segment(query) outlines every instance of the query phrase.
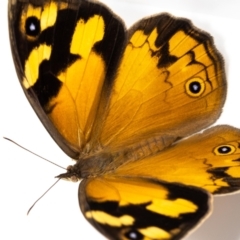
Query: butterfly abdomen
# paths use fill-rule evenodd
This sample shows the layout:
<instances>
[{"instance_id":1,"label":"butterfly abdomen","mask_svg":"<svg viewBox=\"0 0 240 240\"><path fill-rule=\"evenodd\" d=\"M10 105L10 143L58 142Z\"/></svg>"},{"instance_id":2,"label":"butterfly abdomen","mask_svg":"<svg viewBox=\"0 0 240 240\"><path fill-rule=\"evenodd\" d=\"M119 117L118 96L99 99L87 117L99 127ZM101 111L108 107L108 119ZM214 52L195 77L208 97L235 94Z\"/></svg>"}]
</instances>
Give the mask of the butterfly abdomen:
<instances>
[{"instance_id":1,"label":"butterfly abdomen","mask_svg":"<svg viewBox=\"0 0 240 240\"><path fill-rule=\"evenodd\" d=\"M59 175L63 178L68 178L73 175L80 179L84 178L100 176L107 173L111 173L119 167L130 162L135 161L146 158L146 157L151 156L159 152L168 146L171 142L171 136L167 142L166 140L168 138L164 138L160 137L154 137L146 140L142 140L140 143L132 145L118 152L112 153L102 150L91 155L79 158L74 166L70 167L66 175Z\"/></svg>"},{"instance_id":2,"label":"butterfly abdomen","mask_svg":"<svg viewBox=\"0 0 240 240\"><path fill-rule=\"evenodd\" d=\"M125 159L134 160L136 160L144 158L148 156L150 156L159 152L165 148L171 145L171 144L175 139L177 137L169 136L163 136L159 134L159 136L157 136L147 139L145 139L136 144L130 145L125 151Z\"/></svg>"}]
</instances>

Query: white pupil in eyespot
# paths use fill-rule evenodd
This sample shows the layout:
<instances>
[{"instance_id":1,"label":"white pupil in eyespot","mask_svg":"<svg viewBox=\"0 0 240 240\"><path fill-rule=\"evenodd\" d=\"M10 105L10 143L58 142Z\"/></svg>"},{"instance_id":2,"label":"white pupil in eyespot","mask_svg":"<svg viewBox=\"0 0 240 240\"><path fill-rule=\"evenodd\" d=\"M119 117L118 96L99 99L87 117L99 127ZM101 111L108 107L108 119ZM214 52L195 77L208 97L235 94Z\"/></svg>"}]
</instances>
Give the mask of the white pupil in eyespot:
<instances>
[{"instance_id":1,"label":"white pupil in eyespot","mask_svg":"<svg viewBox=\"0 0 240 240\"><path fill-rule=\"evenodd\" d=\"M134 232L130 232L129 235L130 239L137 239L137 234Z\"/></svg>"},{"instance_id":2,"label":"white pupil in eyespot","mask_svg":"<svg viewBox=\"0 0 240 240\"><path fill-rule=\"evenodd\" d=\"M199 90L199 86L197 84L193 84L192 87L195 92L197 92Z\"/></svg>"},{"instance_id":3,"label":"white pupil in eyespot","mask_svg":"<svg viewBox=\"0 0 240 240\"><path fill-rule=\"evenodd\" d=\"M35 24L31 23L29 27L30 32L31 31L35 31L36 29L36 28Z\"/></svg>"},{"instance_id":4,"label":"white pupil in eyespot","mask_svg":"<svg viewBox=\"0 0 240 240\"><path fill-rule=\"evenodd\" d=\"M228 150L228 148L224 147L220 150L222 150L222 152L227 152Z\"/></svg>"}]
</instances>

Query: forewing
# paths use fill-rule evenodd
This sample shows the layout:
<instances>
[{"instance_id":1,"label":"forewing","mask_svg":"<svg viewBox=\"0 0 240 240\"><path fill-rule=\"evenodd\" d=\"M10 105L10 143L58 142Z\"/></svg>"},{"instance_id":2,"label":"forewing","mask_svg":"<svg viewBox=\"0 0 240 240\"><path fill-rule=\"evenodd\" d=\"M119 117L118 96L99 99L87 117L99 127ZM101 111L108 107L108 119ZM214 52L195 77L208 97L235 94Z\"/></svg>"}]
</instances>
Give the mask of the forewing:
<instances>
[{"instance_id":1,"label":"forewing","mask_svg":"<svg viewBox=\"0 0 240 240\"><path fill-rule=\"evenodd\" d=\"M66 153L72 157L77 158L80 152L86 147L99 106L99 100L102 93L106 97L116 65L120 56L125 36L125 30L121 21L106 7L93 1L82 1L72 0L58 1L44 0L38 1L10 0L9 5L9 24L12 52L19 79L27 97L43 123L52 136Z\"/></svg>"},{"instance_id":2,"label":"forewing","mask_svg":"<svg viewBox=\"0 0 240 240\"><path fill-rule=\"evenodd\" d=\"M220 115L225 98L226 85L222 59L215 47L212 39L210 35L194 27L189 20L183 19L175 18L167 14L162 14L157 16L142 20L129 30L129 38L110 96L110 102L106 111L100 134L99 140L101 145L112 150L118 150L129 145L135 145L142 141L156 141L160 149L161 149L178 139L193 133L213 123Z\"/></svg>"}]
</instances>

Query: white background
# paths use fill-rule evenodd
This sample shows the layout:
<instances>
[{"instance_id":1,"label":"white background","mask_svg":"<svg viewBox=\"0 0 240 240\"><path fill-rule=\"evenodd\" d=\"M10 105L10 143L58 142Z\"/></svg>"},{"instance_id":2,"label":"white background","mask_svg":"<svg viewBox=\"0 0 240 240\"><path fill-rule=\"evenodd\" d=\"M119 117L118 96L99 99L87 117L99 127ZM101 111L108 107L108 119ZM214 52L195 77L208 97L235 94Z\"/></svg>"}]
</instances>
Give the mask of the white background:
<instances>
[{"instance_id":1,"label":"white background","mask_svg":"<svg viewBox=\"0 0 240 240\"><path fill-rule=\"evenodd\" d=\"M10 138L28 149L65 167L72 162L58 147L48 134L34 113L23 93L14 70L9 44L7 18L7 0L1 0L0 5L0 99L1 108L0 123L0 152L1 156L0 181L0 239L9 240L17 239L34 240L41 240L56 239L60 240L73 239L105 239L92 228L83 217L79 209L77 196L78 184L62 181L55 186L36 206L28 217L26 214L28 209L39 196L55 181L54 177L64 171L44 161L3 139L2 136ZM222 115L218 123L231 125L240 128L240 34L240 0L200 0L196 1L190 0L124 0L105 0L104 2L126 21L128 27L142 17L166 11L178 16L190 18L196 26L210 33L214 38L217 47L224 56L228 83L228 97ZM193 233L185 238L189 240L240 240L240 193L230 196L214 198L214 213Z\"/></svg>"}]
</instances>

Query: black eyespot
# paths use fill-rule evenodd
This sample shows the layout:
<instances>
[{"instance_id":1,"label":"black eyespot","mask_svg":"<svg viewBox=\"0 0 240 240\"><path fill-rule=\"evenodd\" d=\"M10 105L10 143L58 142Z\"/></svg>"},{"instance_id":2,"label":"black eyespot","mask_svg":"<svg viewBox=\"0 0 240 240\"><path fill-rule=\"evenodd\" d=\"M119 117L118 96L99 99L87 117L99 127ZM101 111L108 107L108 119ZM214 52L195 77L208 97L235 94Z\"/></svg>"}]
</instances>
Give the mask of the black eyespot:
<instances>
[{"instance_id":1,"label":"black eyespot","mask_svg":"<svg viewBox=\"0 0 240 240\"><path fill-rule=\"evenodd\" d=\"M216 147L214 151L215 154L218 155L228 155L233 153L237 150L236 149L233 145L223 145Z\"/></svg>"},{"instance_id":2,"label":"black eyespot","mask_svg":"<svg viewBox=\"0 0 240 240\"><path fill-rule=\"evenodd\" d=\"M195 81L194 81L190 83L189 86L189 90L194 94L196 94L200 92L201 90L201 84L199 82Z\"/></svg>"},{"instance_id":3,"label":"black eyespot","mask_svg":"<svg viewBox=\"0 0 240 240\"><path fill-rule=\"evenodd\" d=\"M139 232L135 230L129 230L129 231L125 233L125 237L130 240L140 240L144 239L144 236Z\"/></svg>"},{"instance_id":4,"label":"black eyespot","mask_svg":"<svg viewBox=\"0 0 240 240\"><path fill-rule=\"evenodd\" d=\"M27 18L25 25L25 31L28 36L34 37L38 36L41 30L40 23L39 19L38 19L35 17L31 17Z\"/></svg>"},{"instance_id":5,"label":"black eyespot","mask_svg":"<svg viewBox=\"0 0 240 240\"><path fill-rule=\"evenodd\" d=\"M228 146L223 146L218 148L218 152L221 154L226 154L230 152L231 150L232 149Z\"/></svg>"},{"instance_id":6,"label":"black eyespot","mask_svg":"<svg viewBox=\"0 0 240 240\"><path fill-rule=\"evenodd\" d=\"M188 95L192 97L197 97L201 96L205 89L205 82L200 78L196 77L196 78L191 79L187 81L185 85L185 89Z\"/></svg>"}]
</instances>

